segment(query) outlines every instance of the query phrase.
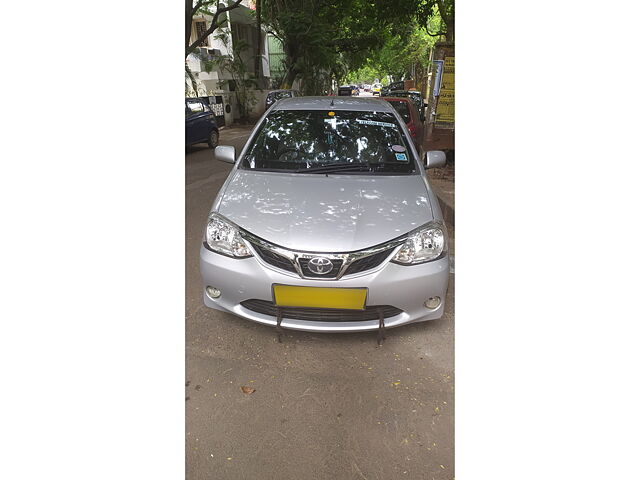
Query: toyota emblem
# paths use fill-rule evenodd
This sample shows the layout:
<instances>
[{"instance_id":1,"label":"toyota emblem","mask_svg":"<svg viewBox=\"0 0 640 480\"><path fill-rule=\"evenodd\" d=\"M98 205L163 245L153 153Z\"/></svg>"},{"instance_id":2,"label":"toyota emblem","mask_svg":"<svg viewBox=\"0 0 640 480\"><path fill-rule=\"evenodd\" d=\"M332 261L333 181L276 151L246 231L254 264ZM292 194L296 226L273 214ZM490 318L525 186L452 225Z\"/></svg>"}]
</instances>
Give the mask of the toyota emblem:
<instances>
[{"instance_id":1,"label":"toyota emblem","mask_svg":"<svg viewBox=\"0 0 640 480\"><path fill-rule=\"evenodd\" d=\"M313 273L320 275L324 275L329 273L333 270L333 266L332 261L325 257L314 257L309 260L307 268Z\"/></svg>"}]
</instances>

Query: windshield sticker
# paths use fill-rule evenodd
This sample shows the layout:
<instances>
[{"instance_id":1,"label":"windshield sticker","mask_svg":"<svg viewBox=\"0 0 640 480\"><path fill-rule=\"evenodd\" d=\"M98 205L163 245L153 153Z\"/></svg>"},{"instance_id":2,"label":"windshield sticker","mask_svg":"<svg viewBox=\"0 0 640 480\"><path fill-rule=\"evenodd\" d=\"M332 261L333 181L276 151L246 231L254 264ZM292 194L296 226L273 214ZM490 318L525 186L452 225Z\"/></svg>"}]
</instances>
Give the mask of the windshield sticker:
<instances>
[{"instance_id":1,"label":"windshield sticker","mask_svg":"<svg viewBox=\"0 0 640 480\"><path fill-rule=\"evenodd\" d=\"M397 161L408 162L408 158L406 154L404 153L396 153L395 156Z\"/></svg>"},{"instance_id":2,"label":"windshield sticker","mask_svg":"<svg viewBox=\"0 0 640 480\"><path fill-rule=\"evenodd\" d=\"M337 121L335 117L333 117L329 119L324 119L324 122L330 124L333 130L336 130L337 125Z\"/></svg>"},{"instance_id":3,"label":"windshield sticker","mask_svg":"<svg viewBox=\"0 0 640 480\"><path fill-rule=\"evenodd\" d=\"M390 148L395 152L400 153L402 153L406 151L406 149L404 146L400 145L394 145Z\"/></svg>"},{"instance_id":4,"label":"windshield sticker","mask_svg":"<svg viewBox=\"0 0 640 480\"><path fill-rule=\"evenodd\" d=\"M356 122L362 124L380 126L387 127L396 128L396 125L392 123L374 121L366 120L356 119Z\"/></svg>"}]
</instances>

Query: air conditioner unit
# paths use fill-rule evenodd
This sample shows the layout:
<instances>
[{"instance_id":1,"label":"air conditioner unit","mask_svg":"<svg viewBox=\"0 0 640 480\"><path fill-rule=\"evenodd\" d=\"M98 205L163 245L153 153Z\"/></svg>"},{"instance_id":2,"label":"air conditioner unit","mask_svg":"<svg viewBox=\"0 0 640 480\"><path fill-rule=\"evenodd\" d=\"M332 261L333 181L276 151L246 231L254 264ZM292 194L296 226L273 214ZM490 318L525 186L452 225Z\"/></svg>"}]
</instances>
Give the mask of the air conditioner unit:
<instances>
[{"instance_id":1,"label":"air conditioner unit","mask_svg":"<svg viewBox=\"0 0 640 480\"><path fill-rule=\"evenodd\" d=\"M202 71L201 62L195 55L189 55L186 60L186 63L192 73L197 73Z\"/></svg>"}]
</instances>

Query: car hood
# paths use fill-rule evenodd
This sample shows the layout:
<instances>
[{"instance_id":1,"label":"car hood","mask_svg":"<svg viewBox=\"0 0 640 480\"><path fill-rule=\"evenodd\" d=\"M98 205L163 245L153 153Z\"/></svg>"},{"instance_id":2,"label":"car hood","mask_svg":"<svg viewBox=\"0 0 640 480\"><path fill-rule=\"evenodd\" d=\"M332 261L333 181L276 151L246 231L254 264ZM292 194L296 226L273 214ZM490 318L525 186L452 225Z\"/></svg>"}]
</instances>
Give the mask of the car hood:
<instances>
[{"instance_id":1,"label":"car hood","mask_svg":"<svg viewBox=\"0 0 640 480\"><path fill-rule=\"evenodd\" d=\"M395 176L376 176L272 173L237 170L227 186L218 207L218 212L247 231L273 243L290 249L319 252L344 252L358 250L380 244L397 237L433 219L428 193L424 181L420 175Z\"/></svg>"}]
</instances>

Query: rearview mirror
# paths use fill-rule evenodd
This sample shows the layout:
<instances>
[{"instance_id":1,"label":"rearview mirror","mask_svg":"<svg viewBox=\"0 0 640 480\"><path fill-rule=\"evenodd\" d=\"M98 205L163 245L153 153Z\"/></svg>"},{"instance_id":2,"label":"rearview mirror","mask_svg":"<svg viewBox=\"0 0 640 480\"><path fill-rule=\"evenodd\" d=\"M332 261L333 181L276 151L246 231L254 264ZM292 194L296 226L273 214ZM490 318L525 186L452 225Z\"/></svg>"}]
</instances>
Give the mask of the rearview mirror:
<instances>
[{"instance_id":1,"label":"rearview mirror","mask_svg":"<svg viewBox=\"0 0 640 480\"><path fill-rule=\"evenodd\" d=\"M425 165L427 169L442 167L446 166L446 154L442 151L438 151L434 150L426 152L425 161Z\"/></svg>"},{"instance_id":2,"label":"rearview mirror","mask_svg":"<svg viewBox=\"0 0 640 480\"><path fill-rule=\"evenodd\" d=\"M214 159L227 163L234 164L236 155L234 146L217 146L214 151Z\"/></svg>"}]
</instances>

